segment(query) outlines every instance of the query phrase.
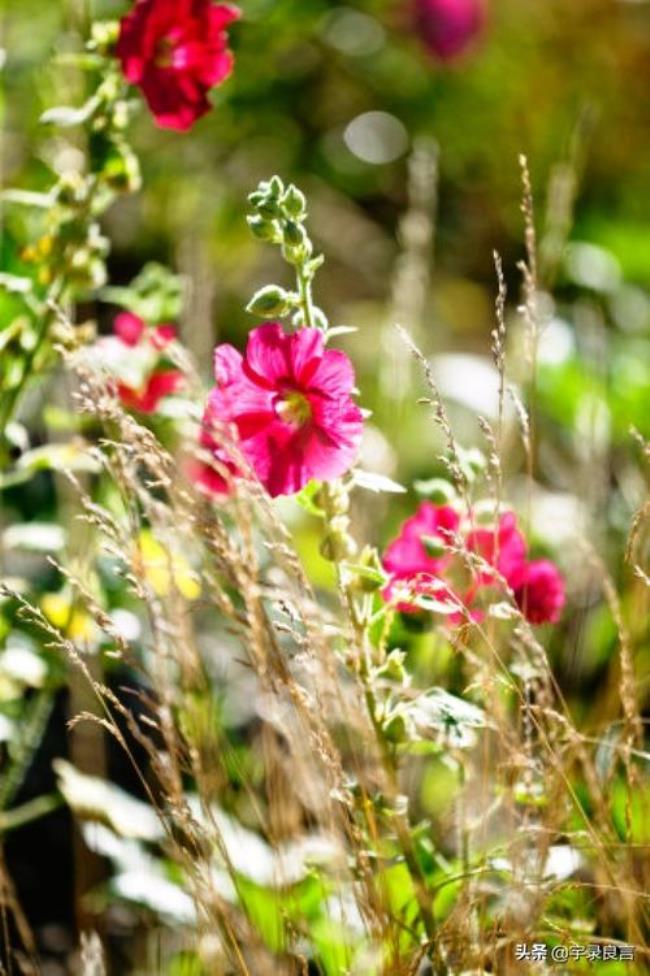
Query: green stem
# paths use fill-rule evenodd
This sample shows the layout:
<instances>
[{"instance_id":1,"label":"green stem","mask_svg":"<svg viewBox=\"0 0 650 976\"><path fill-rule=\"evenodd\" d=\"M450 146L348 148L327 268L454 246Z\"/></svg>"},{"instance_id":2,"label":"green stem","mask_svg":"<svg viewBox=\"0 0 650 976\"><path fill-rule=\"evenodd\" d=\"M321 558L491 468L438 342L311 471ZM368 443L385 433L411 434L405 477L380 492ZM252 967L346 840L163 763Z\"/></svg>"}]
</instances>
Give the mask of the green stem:
<instances>
[{"instance_id":1,"label":"green stem","mask_svg":"<svg viewBox=\"0 0 650 976\"><path fill-rule=\"evenodd\" d=\"M305 327L314 328L314 318L311 279L308 273L306 273L304 264L297 266L296 273L301 308L303 313L304 323Z\"/></svg>"},{"instance_id":2,"label":"green stem","mask_svg":"<svg viewBox=\"0 0 650 976\"><path fill-rule=\"evenodd\" d=\"M50 813L64 805L64 799L58 794L53 793L38 797L14 809L0 813L0 836L22 827Z\"/></svg>"},{"instance_id":3,"label":"green stem","mask_svg":"<svg viewBox=\"0 0 650 976\"><path fill-rule=\"evenodd\" d=\"M358 653L356 664L358 676L362 684L367 711L377 744L385 776L394 797L399 794L398 769L394 751L384 735L384 731L378 717L378 704L372 684L372 663L368 632L369 611L359 612L354 595L341 572L339 561L335 563L339 589L345 601L353 630ZM408 819L404 814L395 812L392 819L399 848L412 880L421 920L429 942L434 945L436 926L431 897L427 889L426 882L413 845ZM330 487L326 483L323 487L325 522L328 530L336 514L331 503ZM336 487L342 487L340 481Z\"/></svg>"},{"instance_id":4,"label":"green stem","mask_svg":"<svg viewBox=\"0 0 650 976\"><path fill-rule=\"evenodd\" d=\"M16 753L12 757L12 763L0 786L0 810L6 809L13 799L25 777L37 748L42 740L54 703L54 695L50 689L45 689L39 693L34 702L29 717L22 725L20 739Z\"/></svg>"},{"instance_id":5,"label":"green stem","mask_svg":"<svg viewBox=\"0 0 650 976\"><path fill-rule=\"evenodd\" d=\"M12 420L21 398L32 376L32 368L47 339L54 316L54 312L47 307L43 313L42 321L38 331L36 341L26 356L23 363L23 373L20 381L15 388L10 391L3 397L2 406L0 410L0 432L4 433ZM55 301L56 297L50 299Z\"/></svg>"}]
</instances>

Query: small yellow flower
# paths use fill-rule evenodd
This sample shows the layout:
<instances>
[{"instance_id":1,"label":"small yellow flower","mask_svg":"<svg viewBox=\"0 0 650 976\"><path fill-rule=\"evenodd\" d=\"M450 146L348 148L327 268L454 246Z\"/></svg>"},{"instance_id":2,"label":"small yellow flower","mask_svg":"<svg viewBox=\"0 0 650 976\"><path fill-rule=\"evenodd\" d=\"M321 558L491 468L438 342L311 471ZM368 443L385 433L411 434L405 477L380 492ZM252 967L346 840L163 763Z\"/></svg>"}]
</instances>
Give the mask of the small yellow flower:
<instances>
[{"instance_id":1,"label":"small yellow flower","mask_svg":"<svg viewBox=\"0 0 650 976\"><path fill-rule=\"evenodd\" d=\"M137 562L141 566L143 575L157 596L162 597L168 596L174 586L185 599L192 601L198 599L201 593L201 584L186 558L178 552L168 552L149 530L143 530L139 536L138 543Z\"/></svg>"},{"instance_id":2,"label":"small yellow flower","mask_svg":"<svg viewBox=\"0 0 650 976\"><path fill-rule=\"evenodd\" d=\"M85 611L73 608L71 596L66 590L55 593L46 594L41 601L41 609L51 624L56 627L70 639L76 641L89 641L95 636L96 628L94 621Z\"/></svg>"}]
</instances>

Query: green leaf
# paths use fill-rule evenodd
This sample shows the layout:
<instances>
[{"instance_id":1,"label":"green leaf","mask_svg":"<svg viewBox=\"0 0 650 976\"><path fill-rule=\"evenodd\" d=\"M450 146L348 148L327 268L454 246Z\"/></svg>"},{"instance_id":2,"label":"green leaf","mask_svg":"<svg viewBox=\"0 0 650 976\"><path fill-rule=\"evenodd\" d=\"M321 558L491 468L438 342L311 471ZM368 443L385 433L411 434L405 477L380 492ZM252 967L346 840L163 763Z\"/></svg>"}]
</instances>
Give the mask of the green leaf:
<instances>
[{"instance_id":1,"label":"green leaf","mask_svg":"<svg viewBox=\"0 0 650 976\"><path fill-rule=\"evenodd\" d=\"M3 202L40 209L49 209L53 203L53 195L50 193L41 193L19 189L8 189L0 193L0 198Z\"/></svg>"},{"instance_id":2,"label":"green leaf","mask_svg":"<svg viewBox=\"0 0 650 976\"><path fill-rule=\"evenodd\" d=\"M295 497L298 504L305 510L311 514L321 518L325 514L323 510L316 502L316 498L322 486L321 482L312 479Z\"/></svg>"},{"instance_id":3,"label":"green leaf","mask_svg":"<svg viewBox=\"0 0 650 976\"><path fill-rule=\"evenodd\" d=\"M8 549L23 549L38 552L54 552L59 551L64 547L66 540L66 531L64 527L55 523L35 522L13 524L5 529L2 535L2 545Z\"/></svg>"},{"instance_id":4,"label":"green leaf","mask_svg":"<svg viewBox=\"0 0 650 976\"><path fill-rule=\"evenodd\" d=\"M353 470L352 480L354 485L377 493L406 493L406 488L384 475L364 471L360 469Z\"/></svg>"},{"instance_id":5,"label":"green leaf","mask_svg":"<svg viewBox=\"0 0 650 976\"><path fill-rule=\"evenodd\" d=\"M52 762L60 791L73 811L83 818L98 821L106 824L121 837L142 840L152 842L161 840L164 836L163 826L157 814L153 809L107 781L81 773L66 760L58 759Z\"/></svg>"},{"instance_id":6,"label":"green leaf","mask_svg":"<svg viewBox=\"0 0 650 976\"><path fill-rule=\"evenodd\" d=\"M473 741L472 730L489 727L490 723L483 709L449 693L440 688L434 688L419 696L408 708L418 730L441 733L454 739L458 745L466 745Z\"/></svg>"},{"instance_id":7,"label":"green leaf","mask_svg":"<svg viewBox=\"0 0 650 976\"><path fill-rule=\"evenodd\" d=\"M88 452L87 445L82 441L74 440L68 443L60 444L51 444L31 450L22 455L16 466L18 471L24 471L35 472L43 470L65 470L78 472L97 473L100 469L99 463L95 457Z\"/></svg>"},{"instance_id":8,"label":"green leaf","mask_svg":"<svg viewBox=\"0 0 650 976\"><path fill-rule=\"evenodd\" d=\"M42 688L47 678L47 666L37 652L29 637L20 633L14 632L5 650L0 655L0 674L23 687Z\"/></svg>"},{"instance_id":9,"label":"green leaf","mask_svg":"<svg viewBox=\"0 0 650 976\"><path fill-rule=\"evenodd\" d=\"M40 122L46 125L52 125L64 128L69 128L83 124L91 118L99 108L101 101L97 95L94 95L82 106L78 108L64 106L51 108L41 115Z\"/></svg>"},{"instance_id":10,"label":"green leaf","mask_svg":"<svg viewBox=\"0 0 650 976\"><path fill-rule=\"evenodd\" d=\"M101 299L129 310L149 324L153 325L172 322L179 317L183 307L185 284L184 280L162 265L153 262L146 265L141 272L128 287L103 287L98 294Z\"/></svg>"},{"instance_id":11,"label":"green leaf","mask_svg":"<svg viewBox=\"0 0 650 976\"><path fill-rule=\"evenodd\" d=\"M359 577L364 580L377 584L378 587L385 585L387 580L386 574L377 569L367 566L343 562L340 567L354 577Z\"/></svg>"},{"instance_id":12,"label":"green leaf","mask_svg":"<svg viewBox=\"0 0 650 976\"><path fill-rule=\"evenodd\" d=\"M32 292L33 288L32 279L7 273L0 273L0 288L12 294L26 295Z\"/></svg>"}]
</instances>

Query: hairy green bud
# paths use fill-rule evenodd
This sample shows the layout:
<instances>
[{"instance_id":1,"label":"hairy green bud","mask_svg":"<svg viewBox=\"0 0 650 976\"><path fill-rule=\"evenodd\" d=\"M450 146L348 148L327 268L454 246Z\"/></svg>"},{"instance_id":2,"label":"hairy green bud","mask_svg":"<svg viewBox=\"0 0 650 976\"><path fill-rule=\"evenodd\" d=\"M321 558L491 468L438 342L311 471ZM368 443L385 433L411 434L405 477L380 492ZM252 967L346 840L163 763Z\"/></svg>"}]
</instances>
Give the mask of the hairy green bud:
<instances>
[{"instance_id":1,"label":"hairy green bud","mask_svg":"<svg viewBox=\"0 0 650 976\"><path fill-rule=\"evenodd\" d=\"M268 285L259 290L253 297L247 307L247 311L252 314L263 317L274 316L283 316L290 310L293 304L293 296L280 287L275 285Z\"/></svg>"}]
</instances>

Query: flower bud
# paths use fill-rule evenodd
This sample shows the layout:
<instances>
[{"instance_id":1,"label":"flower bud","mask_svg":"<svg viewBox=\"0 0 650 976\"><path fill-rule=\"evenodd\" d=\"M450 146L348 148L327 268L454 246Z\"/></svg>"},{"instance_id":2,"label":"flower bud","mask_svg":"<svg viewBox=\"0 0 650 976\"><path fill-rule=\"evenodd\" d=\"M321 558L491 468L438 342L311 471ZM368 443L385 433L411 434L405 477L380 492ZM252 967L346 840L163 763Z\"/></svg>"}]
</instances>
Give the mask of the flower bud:
<instances>
[{"instance_id":1,"label":"flower bud","mask_svg":"<svg viewBox=\"0 0 650 976\"><path fill-rule=\"evenodd\" d=\"M400 743L408 740L412 731L411 726L407 718L403 713L398 712L394 712L388 715L383 724L383 733L385 738L392 743Z\"/></svg>"},{"instance_id":2,"label":"flower bud","mask_svg":"<svg viewBox=\"0 0 650 976\"><path fill-rule=\"evenodd\" d=\"M83 179L77 172L71 171L63 174L56 188L57 201L64 206L73 206L82 201L85 193L85 184Z\"/></svg>"},{"instance_id":3,"label":"flower bud","mask_svg":"<svg viewBox=\"0 0 650 976\"><path fill-rule=\"evenodd\" d=\"M321 545L320 550L321 555L327 560L331 562L337 562L344 561L355 555L356 551L356 544L347 531L349 520L344 517L336 517L332 521L330 530L324 539Z\"/></svg>"},{"instance_id":4,"label":"flower bud","mask_svg":"<svg viewBox=\"0 0 650 976\"><path fill-rule=\"evenodd\" d=\"M268 183L267 188L268 197L275 201L279 201L284 192L284 186L282 180L275 174Z\"/></svg>"},{"instance_id":5,"label":"flower bud","mask_svg":"<svg viewBox=\"0 0 650 976\"><path fill-rule=\"evenodd\" d=\"M281 211L277 202L267 199L265 199L256 206L257 213L262 217L268 220L272 220L281 217Z\"/></svg>"},{"instance_id":6,"label":"flower bud","mask_svg":"<svg viewBox=\"0 0 650 976\"><path fill-rule=\"evenodd\" d=\"M314 503L321 509L334 515L343 515L349 510L349 496L347 490L338 482L324 484L314 496Z\"/></svg>"},{"instance_id":7,"label":"flower bud","mask_svg":"<svg viewBox=\"0 0 650 976\"><path fill-rule=\"evenodd\" d=\"M117 21L99 21L92 24L90 46L90 48L100 54L112 55L119 36L119 25Z\"/></svg>"},{"instance_id":8,"label":"flower bud","mask_svg":"<svg viewBox=\"0 0 650 976\"><path fill-rule=\"evenodd\" d=\"M273 241L276 237L278 233L278 227L275 221L256 215L247 217L247 222L250 229L253 234L257 239L265 241Z\"/></svg>"},{"instance_id":9,"label":"flower bud","mask_svg":"<svg viewBox=\"0 0 650 976\"><path fill-rule=\"evenodd\" d=\"M472 45L483 30L486 18L486 0L414 0L415 27L432 56L441 62L451 62L465 53Z\"/></svg>"},{"instance_id":10,"label":"flower bud","mask_svg":"<svg viewBox=\"0 0 650 976\"><path fill-rule=\"evenodd\" d=\"M386 577L376 549L370 546L365 546L361 553L354 570L355 575L353 587L363 593L371 594L381 589L386 583Z\"/></svg>"},{"instance_id":11,"label":"flower bud","mask_svg":"<svg viewBox=\"0 0 650 976\"><path fill-rule=\"evenodd\" d=\"M107 185L116 192L133 193L139 190L142 182L139 162L137 157L126 144L119 146L115 145L111 150L104 161L102 173Z\"/></svg>"},{"instance_id":12,"label":"flower bud","mask_svg":"<svg viewBox=\"0 0 650 976\"><path fill-rule=\"evenodd\" d=\"M388 656L385 662L376 672L376 676L399 684L403 684L407 683L409 677L404 665L406 656L404 652L398 649L394 649Z\"/></svg>"},{"instance_id":13,"label":"flower bud","mask_svg":"<svg viewBox=\"0 0 650 976\"><path fill-rule=\"evenodd\" d=\"M305 244L307 237L305 229L298 223L289 219L284 226L284 239L286 244L293 248L301 247Z\"/></svg>"},{"instance_id":14,"label":"flower bud","mask_svg":"<svg viewBox=\"0 0 650 976\"><path fill-rule=\"evenodd\" d=\"M289 311L292 305L292 296L283 289L275 285L268 285L259 290L254 296L247 306L247 312L264 318L276 316L283 316Z\"/></svg>"},{"instance_id":15,"label":"flower bud","mask_svg":"<svg viewBox=\"0 0 650 976\"><path fill-rule=\"evenodd\" d=\"M284 196L282 201L284 209L288 216L297 219L305 216L307 203L304 195L295 185L291 184L288 188Z\"/></svg>"}]
</instances>

